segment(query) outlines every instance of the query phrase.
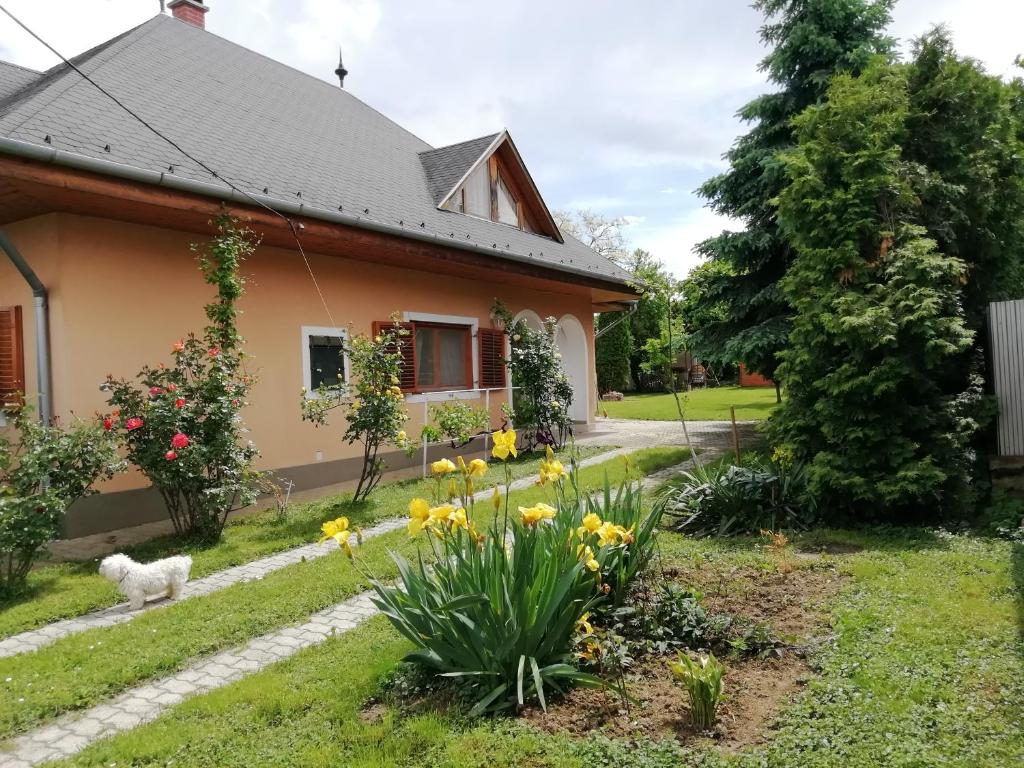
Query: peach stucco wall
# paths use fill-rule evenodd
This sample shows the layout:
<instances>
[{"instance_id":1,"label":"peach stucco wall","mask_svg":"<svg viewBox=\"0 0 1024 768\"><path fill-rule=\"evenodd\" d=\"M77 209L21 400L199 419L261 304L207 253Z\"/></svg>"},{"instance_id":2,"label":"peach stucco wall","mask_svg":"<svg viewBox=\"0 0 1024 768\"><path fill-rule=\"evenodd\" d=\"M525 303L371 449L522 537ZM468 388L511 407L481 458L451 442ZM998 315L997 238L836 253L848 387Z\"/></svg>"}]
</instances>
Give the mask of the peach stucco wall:
<instances>
[{"instance_id":1,"label":"peach stucco wall","mask_svg":"<svg viewBox=\"0 0 1024 768\"><path fill-rule=\"evenodd\" d=\"M108 373L131 377L145 364L169 360L172 341L204 325L203 307L212 291L203 281L189 247L195 234L68 214L49 214L6 226L7 233L50 290L54 410L57 417L86 416L104 408L104 398L98 387ZM301 336L302 325L332 326L298 252L261 246L243 268L248 281L239 324L251 356L250 371L259 378L243 416L261 453L260 467L273 468L310 464L353 456L357 450L340 442L342 416L331 427L318 429L300 419L299 393L303 383ZM350 327L353 333L368 332L373 320L386 320L393 310L477 317L481 327L491 327L489 313L493 297L500 297L513 312L528 308L543 316L572 314L580 320L587 337L587 359L593 361L593 327L589 297L536 291L309 253L309 259L337 325ZM0 305L24 305L27 389L31 397L36 388L31 292L5 258L0 263ZM120 490L145 485L140 476L126 473L107 484L103 490ZM423 405L411 404L409 432L417 435L422 424ZM592 409L596 397L591 380L589 401ZM497 418L500 399L491 400Z\"/></svg>"}]
</instances>

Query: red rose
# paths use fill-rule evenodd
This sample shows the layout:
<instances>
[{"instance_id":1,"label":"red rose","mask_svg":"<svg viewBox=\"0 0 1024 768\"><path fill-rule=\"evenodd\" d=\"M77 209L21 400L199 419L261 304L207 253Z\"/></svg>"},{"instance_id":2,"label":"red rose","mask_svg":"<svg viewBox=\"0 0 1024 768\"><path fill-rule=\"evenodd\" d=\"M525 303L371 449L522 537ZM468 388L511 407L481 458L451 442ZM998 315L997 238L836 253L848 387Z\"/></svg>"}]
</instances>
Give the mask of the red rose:
<instances>
[{"instance_id":1,"label":"red rose","mask_svg":"<svg viewBox=\"0 0 1024 768\"><path fill-rule=\"evenodd\" d=\"M175 407L178 408L182 408L186 405L186 400L183 398L177 398L175 401Z\"/></svg>"},{"instance_id":2,"label":"red rose","mask_svg":"<svg viewBox=\"0 0 1024 768\"><path fill-rule=\"evenodd\" d=\"M154 397L162 394L164 390L160 387L154 386L149 389L149 394Z\"/></svg>"},{"instance_id":3,"label":"red rose","mask_svg":"<svg viewBox=\"0 0 1024 768\"><path fill-rule=\"evenodd\" d=\"M177 454L174 450L169 450L165 455L165 459L169 461L173 461L177 458Z\"/></svg>"},{"instance_id":4,"label":"red rose","mask_svg":"<svg viewBox=\"0 0 1024 768\"><path fill-rule=\"evenodd\" d=\"M175 392L177 389L177 385L173 383L169 383L166 388L168 392Z\"/></svg>"},{"instance_id":5,"label":"red rose","mask_svg":"<svg viewBox=\"0 0 1024 768\"><path fill-rule=\"evenodd\" d=\"M217 357L220 353L219 347L213 347L208 350L208 355L211 357Z\"/></svg>"},{"instance_id":6,"label":"red rose","mask_svg":"<svg viewBox=\"0 0 1024 768\"><path fill-rule=\"evenodd\" d=\"M138 417L133 417L126 420L125 427L128 431L132 431L141 427L142 427L144 423L142 419Z\"/></svg>"},{"instance_id":7,"label":"red rose","mask_svg":"<svg viewBox=\"0 0 1024 768\"><path fill-rule=\"evenodd\" d=\"M105 418L102 423L105 430L110 431L113 426L113 422L111 418Z\"/></svg>"},{"instance_id":8,"label":"red rose","mask_svg":"<svg viewBox=\"0 0 1024 768\"><path fill-rule=\"evenodd\" d=\"M183 433L180 432L174 435L171 442L173 447L179 449L183 448L189 445L189 438Z\"/></svg>"}]
</instances>

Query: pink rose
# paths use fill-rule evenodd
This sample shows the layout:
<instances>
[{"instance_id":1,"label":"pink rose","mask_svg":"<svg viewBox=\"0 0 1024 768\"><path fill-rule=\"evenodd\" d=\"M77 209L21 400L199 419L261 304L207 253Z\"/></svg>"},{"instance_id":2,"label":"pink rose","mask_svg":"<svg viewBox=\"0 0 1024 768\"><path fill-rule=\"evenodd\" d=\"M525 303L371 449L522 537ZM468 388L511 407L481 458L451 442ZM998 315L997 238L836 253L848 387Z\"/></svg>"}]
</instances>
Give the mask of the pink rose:
<instances>
[{"instance_id":1,"label":"pink rose","mask_svg":"<svg viewBox=\"0 0 1024 768\"><path fill-rule=\"evenodd\" d=\"M154 386L149 389L149 395L155 397L163 393L164 390L160 387Z\"/></svg>"},{"instance_id":2,"label":"pink rose","mask_svg":"<svg viewBox=\"0 0 1024 768\"><path fill-rule=\"evenodd\" d=\"M184 344L183 340L177 340L172 346L172 352L182 352L184 349Z\"/></svg>"},{"instance_id":3,"label":"pink rose","mask_svg":"<svg viewBox=\"0 0 1024 768\"><path fill-rule=\"evenodd\" d=\"M213 347L208 350L208 354L211 358L219 355L221 350L217 347Z\"/></svg>"},{"instance_id":4,"label":"pink rose","mask_svg":"<svg viewBox=\"0 0 1024 768\"><path fill-rule=\"evenodd\" d=\"M125 427L128 431L132 431L141 427L142 427L144 423L142 419L138 417L133 417L126 420Z\"/></svg>"},{"instance_id":5,"label":"pink rose","mask_svg":"<svg viewBox=\"0 0 1024 768\"><path fill-rule=\"evenodd\" d=\"M169 461L173 461L177 458L177 454L174 450L169 450L165 455L165 459Z\"/></svg>"},{"instance_id":6,"label":"pink rose","mask_svg":"<svg viewBox=\"0 0 1024 768\"><path fill-rule=\"evenodd\" d=\"M185 447L189 445L189 438L183 433L179 432L173 436L171 443L174 448L180 449Z\"/></svg>"},{"instance_id":7,"label":"pink rose","mask_svg":"<svg viewBox=\"0 0 1024 768\"><path fill-rule=\"evenodd\" d=\"M177 385L173 383L169 383L166 388L168 392L176 392L177 388Z\"/></svg>"}]
</instances>

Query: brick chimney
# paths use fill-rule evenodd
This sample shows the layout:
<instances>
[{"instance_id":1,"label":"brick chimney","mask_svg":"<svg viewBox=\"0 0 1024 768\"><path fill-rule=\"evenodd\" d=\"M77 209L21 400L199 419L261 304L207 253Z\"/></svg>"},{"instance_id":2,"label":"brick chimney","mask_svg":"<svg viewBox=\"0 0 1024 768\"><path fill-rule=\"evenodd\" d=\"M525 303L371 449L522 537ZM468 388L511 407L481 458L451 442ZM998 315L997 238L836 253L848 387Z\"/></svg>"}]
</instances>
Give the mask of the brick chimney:
<instances>
[{"instance_id":1,"label":"brick chimney","mask_svg":"<svg viewBox=\"0 0 1024 768\"><path fill-rule=\"evenodd\" d=\"M173 16L177 19L193 25L201 29L205 29L205 23L204 18L209 8L201 2L197 0L171 0L168 4Z\"/></svg>"}]
</instances>

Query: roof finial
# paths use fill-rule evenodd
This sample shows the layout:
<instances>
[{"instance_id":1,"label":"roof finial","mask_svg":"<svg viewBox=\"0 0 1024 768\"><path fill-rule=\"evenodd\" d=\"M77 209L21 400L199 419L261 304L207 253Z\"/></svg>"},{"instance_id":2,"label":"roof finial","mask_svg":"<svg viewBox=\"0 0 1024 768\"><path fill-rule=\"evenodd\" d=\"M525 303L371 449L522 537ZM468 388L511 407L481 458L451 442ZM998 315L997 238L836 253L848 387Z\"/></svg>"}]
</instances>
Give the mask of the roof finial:
<instances>
[{"instance_id":1,"label":"roof finial","mask_svg":"<svg viewBox=\"0 0 1024 768\"><path fill-rule=\"evenodd\" d=\"M339 79L340 87L344 88L344 80L349 71L344 67L342 59L342 51L339 45L339 58L338 67L335 72Z\"/></svg>"}]
</instances>

